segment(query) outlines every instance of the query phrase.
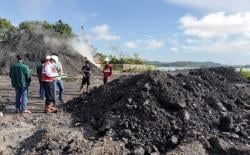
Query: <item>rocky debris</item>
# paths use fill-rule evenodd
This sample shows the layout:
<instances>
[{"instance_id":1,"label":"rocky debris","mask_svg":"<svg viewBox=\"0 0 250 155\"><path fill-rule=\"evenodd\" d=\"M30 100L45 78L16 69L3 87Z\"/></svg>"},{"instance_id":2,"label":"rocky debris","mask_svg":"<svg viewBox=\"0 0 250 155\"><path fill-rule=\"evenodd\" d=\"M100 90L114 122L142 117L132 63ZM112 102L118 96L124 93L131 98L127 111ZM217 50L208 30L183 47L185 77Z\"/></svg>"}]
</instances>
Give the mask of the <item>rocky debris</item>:
<instances>
[{"instance_id":1,"label":"rocky debris","mask_svg":"<svg viewBox=\"0 0 250 155\"><path fill-rule=\"evenodd\" d=\"M231 117L223 116L220 118L220 129L223 131L231 131L229 130L233 129L234 125L233 123L233 119Z\"/></svg>"},{"instance_id":2,"label":"rocky debris","mask_svg":"<svg viewBox=\"0 0 250 155\"><path fill-rule=\"evenodd\" d=\"M246 103L249 103L249 96L244 90L233 84L236 83L243 83L247 81L242 78L231 68L221 68L198 69L191 71L188 75L179 74L175 76L166 73L158 71L131 76L125 76L111 82L92 91L88 96L84 97L76 98L66 104L65 110L71 112L75 122L79 122L91 125L97 132L98 137L106 136L108 134L116 140L120 140L126 142L126 147L133 152L136 152L148 154L156 152L165 153L181 145L194 141L200 141L211 153L220 151L229 153L232 147L228 147L223 143L230 140L234 146L238 146L237 151L242 152L241 147L250 143L248 136L250 136L247 130L250 126L246 106L237 104L236 100ZM217 140L213 140L212 136L222 137L226 141Z\"/></svg>"},{"instance_id":3,"label":"rocky debris","mask_svg":"<svg viewBox=\"0 0 250 155\"><path fill-rule=\"evenodd\" d=\"M178 138L177 137L173 135L172 137L171 135L170 141L172 145L177 145L178 143Z\"/></svg>"},{"instance_id":4,"label":"rocky debris","mask_svg":"<svg viewBox=\"0 0 250 155\"><path fill-rule=\"evenodd\" d=\"M210 150L210 152L212 151L213 153L214 154L238 154L249 155L250 150L250 146L249 144L241 145L237 145L230 140L226 139L224 139L216 137L211 137L209 140L210 143L212 147L212 150Z\"/></svg>"},{"instance_id":5,"label":"rocky debris","mask_svg":"<svg viewBox=\"0 0 250 155\"><path fill-rule=\"evenodd\" d=\"M0 154L20 154L24 155L37 154L49 154L54 155L63 154L70 154L75 155L82 154L87 155L120 154L128 152L125 148L124 143L118 141L114 141L110 138L106 137L97 139L96 137L90 139L89 137L92 131L88 130L86 125L84 129L79 127L74 127L71 123L70 115L61 111L56 114L34 114L27 116L23 116L16 114L14 116L15 119L10 120L11 115L7 115L2 120L0 117ZM35 122L39 123L35 126L32 126L37 123Z\"/></svg>"},{"instance_id":6,"label":"rocky debris","mask_svg":"<svg viewBox=\"0 0 250 155\"><path fill-rule=\"evenodd\" d=\"M6 110L6 105L2 104L0 104L0 111L2 111ZM4 102L2 101L0 101L0 102ZM1 100L1 96L0 98Z\"/></svg>"},{"instance_id":7,"label":"rocky debris","mask_svg":"<svg viewBox=\"0 0 250 155\"><path fill-rule=\"evenodd\" d=\"M145 151L143 147L139 146L135 148L133 152L134 155L144 155L145 153Z\"/></svg>"},{"instance_id":8,"label":"rocky debris","mask_svg":"<svg viewBox=\"0 0 250 155\"><path fill-rule=\"evenodd\" d=\"M181 154L186 155L208 155L208 153L203 145L203 144L198 141L193 141L195 142L191 142L187 144L182 144L175 149L165 154L168 155L183 155Z\"/></svg>"}]
</instances>

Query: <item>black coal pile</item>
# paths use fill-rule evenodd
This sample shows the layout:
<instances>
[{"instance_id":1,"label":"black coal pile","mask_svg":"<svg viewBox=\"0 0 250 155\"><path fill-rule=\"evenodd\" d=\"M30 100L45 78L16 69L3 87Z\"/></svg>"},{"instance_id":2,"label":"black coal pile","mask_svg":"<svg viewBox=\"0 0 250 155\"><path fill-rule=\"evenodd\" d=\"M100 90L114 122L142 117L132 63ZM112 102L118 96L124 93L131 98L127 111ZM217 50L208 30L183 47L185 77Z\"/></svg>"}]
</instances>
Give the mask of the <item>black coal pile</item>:
<instances>
[{"instance_id":1,"label":"black coal pile","mask_svg":"<svg viewBox=\"0 0 250 155\"><path fill-rule=\"evenodd\" d=\"M211 68L194 70L186 75L180 74L173 76L165 72L158 71L131 76L123 77L113 81L104 86L97 88L86 97L80 98L76 98L66 105L66 109L73 113L76 122L85 123L92 126L97 132L99 136L112 136L114 139L124 141L131 153L148 154L155 152L165 153L184 143L189 143L197 140L201 142L210 154L249 154L250 148L250 105L249 94L245 91L245 87L238 87L234 83L246 84L246 80L242 78L231 68Z\"/></svg>"},{"instance_id":2,"label":"black coal pile","mask_svg":"<svg viewBox=\"0 0 250 155\"><path fill-rule=\"evenodd\" d=\"M46 55L57 54L63 66L65 73L76 75L80 73L79 72L85 60L85 58L77 52L69 42L69 40L64 39L60 36L53 32L43 32L46 30L40 30L39 32L33 31L24 30L17 33L9 40L4 42L1 42L0 47L0 74L8 74L10 65L16 62L16 55L19 54L23 55L24 59L24 63L30 66L31 69L35 70L36 66L40 63L40 59L46 56ZM94 73L100 73L99 69L93 65L93 69Z\"/></svg>"}]
</instances>

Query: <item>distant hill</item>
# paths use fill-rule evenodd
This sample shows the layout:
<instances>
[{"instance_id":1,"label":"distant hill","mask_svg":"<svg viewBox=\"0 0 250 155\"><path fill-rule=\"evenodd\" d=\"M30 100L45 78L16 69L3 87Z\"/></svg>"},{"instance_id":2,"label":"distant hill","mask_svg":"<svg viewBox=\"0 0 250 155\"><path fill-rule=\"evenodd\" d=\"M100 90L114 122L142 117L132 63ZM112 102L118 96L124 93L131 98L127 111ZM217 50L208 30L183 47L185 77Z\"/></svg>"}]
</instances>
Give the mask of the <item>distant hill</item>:
<instances>
[{"instance_id":1,"label":"distant hill","mask_svg":"<svg viewBox=\"0 0 250 155\"><path fill-rule=\"evenodd\" d=\"M151 61L147 61L148 64L155 65L157 67L199 67L203 68L208 67L215 67L222 66L221 64L212 62L200 62L184 61L171 62L167 62Z\"/></svg>"},{"instance_id":2,"label":"distant hill","mask_svg":"<svg viewBox=\"0 0 250 155\"><path fill-rule=\"evenodd\" d=\"M24 63L28 65L35 72L36 66L40 63L40 59L45 57L46 55L57 54L59 57L61 64L62 62L64 72L72 76L80 74L81 67L85 60L85 57L80 54L73 46L75 45L71 38L67 38L60 34L52 30L48 30L41 26L39 22L34 24L30 23L31 26L33 26L31 30L27 29L18 30L9 38L4 41L0 41L0 75L4 75L8 74L10 66L16 62L16 55L19 54L23 55ZM100 70L93 64L93 73L100 73Z\"/></svg>"},{"instance_id":3,"label":"distant hill","mask_svg":"<svg viewBox=\"0 0 250 155\"><path fill-rule=\"evenodd\" d=\"M250 68L250 65L245 65L241 66L236 66L239 67L246 68Z\"/></svg>"}]
</instances>

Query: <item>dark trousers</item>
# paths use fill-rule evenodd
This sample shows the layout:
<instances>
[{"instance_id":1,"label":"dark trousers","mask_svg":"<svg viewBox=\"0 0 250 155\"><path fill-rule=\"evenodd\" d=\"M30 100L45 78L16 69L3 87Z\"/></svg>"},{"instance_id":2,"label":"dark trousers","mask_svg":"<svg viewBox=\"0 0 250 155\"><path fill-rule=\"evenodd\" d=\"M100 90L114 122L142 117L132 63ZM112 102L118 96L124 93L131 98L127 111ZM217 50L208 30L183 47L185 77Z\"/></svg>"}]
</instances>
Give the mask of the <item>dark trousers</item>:
<instances>
[{"instance_id":1,"label":"dark trousers","mask_svg":"<svg viewBox=\"0 0 250 155\"><path fill-rule=\"evenodd\" d=\"M55 100L54 93L55 87L54 86L54 82L44 82L45 94L46 99L45 102L46 105L50 105L50 104L55 102L54 98Z\"/></svg>"},{"instance_id":2,"label":"dark trousers","mask_svg":"<svg viewBox=\"0 0 250 155\"><path fill-rule=\"evenodd\" d=\"M39 81L40 86L39 93L41 100L44 100L45 96L45 92L44 83L43 81Z\"/></svg>"},{"instance_id":3,"label":"dark trousers","mask_svg":"<svg viewBox=\"0 0 250 155\"><path fill-rule=\"evenodd\" d=\"M103 81L105 85L108 81L108 77L104 77L103 80Z\"/></svg>"}]
</instances>

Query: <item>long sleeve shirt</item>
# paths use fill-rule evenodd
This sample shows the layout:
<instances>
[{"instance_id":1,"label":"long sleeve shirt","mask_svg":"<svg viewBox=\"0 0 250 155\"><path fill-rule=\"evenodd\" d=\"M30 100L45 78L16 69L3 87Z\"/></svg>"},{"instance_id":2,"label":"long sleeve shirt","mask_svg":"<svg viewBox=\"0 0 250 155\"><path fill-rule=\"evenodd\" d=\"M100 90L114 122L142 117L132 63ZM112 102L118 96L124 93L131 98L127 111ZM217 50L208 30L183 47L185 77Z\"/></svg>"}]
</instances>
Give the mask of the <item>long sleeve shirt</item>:
<instances>
[{"instance_id":1,"label":"long sleeve shirt","mask_svg":"<svg viewBox=\"0 0 250 155\"><path fill-rule=\"evenodd\" d=\"M11 80L12 86L15 87L19 88L28 87L31 81L31 78L30 71L29 67L21 62L19 62L11 66L10 71L10 75L9 73Z\"/></svg>"},{"instance_id":2,"label":"long sleeve shirt","mask_svg":"<svg viewBox=\"0 0 250 155\"><path fill-rule=\"evenodd\" d=\"M51 63L49 63L45 65L45 74L49 77L54 77L58 76L57 70L55 68Z\"/></svg>"}]
</instances>

